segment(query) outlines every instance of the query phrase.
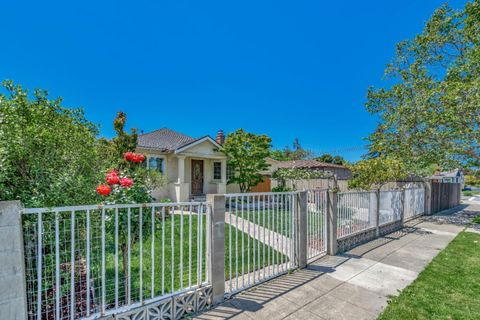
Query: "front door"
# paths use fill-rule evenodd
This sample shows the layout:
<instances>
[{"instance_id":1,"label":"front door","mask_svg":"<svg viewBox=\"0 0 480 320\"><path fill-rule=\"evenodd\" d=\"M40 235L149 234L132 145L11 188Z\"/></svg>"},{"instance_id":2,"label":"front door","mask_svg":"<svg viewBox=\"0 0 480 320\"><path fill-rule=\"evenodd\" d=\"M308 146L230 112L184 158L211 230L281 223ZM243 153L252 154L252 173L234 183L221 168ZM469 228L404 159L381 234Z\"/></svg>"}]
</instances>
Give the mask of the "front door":
<instances>
[{"instance_id":1,"label":"front door","mask_svg":"<svg viewBox=\"0 0 480 320\"><path fill-rule=\"evenodd\" d=\"M202 160L192 160L191 165L191 192L193 196L203 195L204 172L204 161Z\"/></svg>"}]
</instances>

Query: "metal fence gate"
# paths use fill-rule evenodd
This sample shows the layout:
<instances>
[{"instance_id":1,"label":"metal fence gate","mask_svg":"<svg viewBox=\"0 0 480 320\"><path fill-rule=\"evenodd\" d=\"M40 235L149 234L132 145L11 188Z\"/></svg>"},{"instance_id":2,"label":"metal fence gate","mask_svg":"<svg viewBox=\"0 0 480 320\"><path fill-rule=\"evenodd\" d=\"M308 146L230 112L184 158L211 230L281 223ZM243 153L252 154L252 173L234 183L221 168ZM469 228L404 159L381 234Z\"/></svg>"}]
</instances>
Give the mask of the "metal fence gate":
<instances>
[{"instance_id":1,"label":"metal fence gate","mask_svg":"<svg viewBox=\"0 0 480 320\"><path fill-rule=\"evenodd\" d=\"M327 250L327 230L328 190L309 190L307 193L307 260L310 261L322 256L326 254Z\"/></svg>"}]
</instances>

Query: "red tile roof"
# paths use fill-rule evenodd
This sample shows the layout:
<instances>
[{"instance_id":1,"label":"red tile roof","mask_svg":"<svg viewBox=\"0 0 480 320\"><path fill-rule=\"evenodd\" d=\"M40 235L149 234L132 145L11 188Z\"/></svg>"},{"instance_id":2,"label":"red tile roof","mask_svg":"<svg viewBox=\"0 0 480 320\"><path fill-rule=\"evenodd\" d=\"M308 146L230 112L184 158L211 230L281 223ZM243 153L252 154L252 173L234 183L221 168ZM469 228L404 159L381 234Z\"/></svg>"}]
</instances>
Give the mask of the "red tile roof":
<instances>
[{"instance_id":1,"label":"red tile roof","mask_svg":"<svg viewBox=\"0 0 480 320\"><path fill-rule=\"evenodd\" d=\"M345 166L329 163L321 162L314 160L293 160L291 161L279 161L278 163L278 167L281 168L302 168L315 169L336 168L341 168L346 169L346 167Z\"/></svg>"}]
</instances>

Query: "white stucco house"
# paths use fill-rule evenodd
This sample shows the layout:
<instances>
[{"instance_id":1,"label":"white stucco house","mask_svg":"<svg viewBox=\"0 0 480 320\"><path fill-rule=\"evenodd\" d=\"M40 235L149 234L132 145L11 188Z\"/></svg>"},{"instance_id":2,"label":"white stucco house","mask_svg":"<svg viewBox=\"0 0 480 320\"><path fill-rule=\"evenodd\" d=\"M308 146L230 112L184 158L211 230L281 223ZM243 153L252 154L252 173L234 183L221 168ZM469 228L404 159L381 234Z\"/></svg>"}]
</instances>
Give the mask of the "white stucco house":
<instances>
[{"instance_id":1,"label":"white stucco house","mask_svg":"<svg viewBox=\"0 0 480 320\"><path fill-rule=\"evenodd\" d=\"M166 177L168 182L166 186L154 191L152 195L157 200L168 198L175 202L187 201L204 198L206 194L225 193L227 181L226 172L226 156L218 150L224 139L223 131L218 132L216 139L206 136L199 138L193 138L167 128L163 128L155 131L139 135L138 140L137 151L146 156L146 166L151 169L160 171Z\"/></svg>"}]
</instances>

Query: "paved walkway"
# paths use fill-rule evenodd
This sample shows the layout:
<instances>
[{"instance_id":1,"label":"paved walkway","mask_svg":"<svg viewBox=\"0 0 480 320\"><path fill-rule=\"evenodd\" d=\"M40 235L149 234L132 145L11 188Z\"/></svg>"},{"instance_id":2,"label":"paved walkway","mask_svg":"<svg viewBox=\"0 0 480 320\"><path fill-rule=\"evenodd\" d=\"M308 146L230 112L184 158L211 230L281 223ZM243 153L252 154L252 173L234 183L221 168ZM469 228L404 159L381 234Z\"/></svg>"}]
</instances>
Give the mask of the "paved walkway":
<instances>
[{"instance_id":1,"label":"paved walkway","mask_svg":"<svg viewBox=\"0 0 480 320\"><path fill-rule=\"evenodd\" d=\"M360 246L341 255L325 257L309 265L309 267L262 284L234 297L223 304L205 313L199 315L194 319L244 319L248 320L303 319L317 320L322 319L375 319L387 304L388 297L394 295L411 283L423 268L465 227L428 219L424 222L421 218L409 222L406 228Z\"/></svg>"}]
</instances>

